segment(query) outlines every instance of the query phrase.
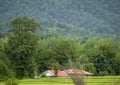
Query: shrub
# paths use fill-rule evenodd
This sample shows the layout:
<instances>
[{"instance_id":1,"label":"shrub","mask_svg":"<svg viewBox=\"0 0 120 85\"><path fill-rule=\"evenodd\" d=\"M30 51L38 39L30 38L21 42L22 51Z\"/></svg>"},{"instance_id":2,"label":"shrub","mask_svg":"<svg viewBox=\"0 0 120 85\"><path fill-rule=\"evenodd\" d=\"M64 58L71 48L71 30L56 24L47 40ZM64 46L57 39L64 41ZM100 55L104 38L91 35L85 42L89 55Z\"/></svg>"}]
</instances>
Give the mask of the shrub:
<instances>
[{"instance_id":1,"label":"shrub","mask_svg":"<svg viewBox=\"0 0 120 85\"><path fill-rule=\"evenodd\" d=\"M109 75L108 71L100 71L99 74L101 76L105 76Z\"/></svg>"},{"instance_id":2,"label":"shrub","mask_svg":"<svg viewBox=\"0 0 120 85\"><path fill-rule=\"evenodd\" d=\"M18 85L18 80L14 78L11 78L7 80L4 85Z\"/></svg>"}]
</instances>

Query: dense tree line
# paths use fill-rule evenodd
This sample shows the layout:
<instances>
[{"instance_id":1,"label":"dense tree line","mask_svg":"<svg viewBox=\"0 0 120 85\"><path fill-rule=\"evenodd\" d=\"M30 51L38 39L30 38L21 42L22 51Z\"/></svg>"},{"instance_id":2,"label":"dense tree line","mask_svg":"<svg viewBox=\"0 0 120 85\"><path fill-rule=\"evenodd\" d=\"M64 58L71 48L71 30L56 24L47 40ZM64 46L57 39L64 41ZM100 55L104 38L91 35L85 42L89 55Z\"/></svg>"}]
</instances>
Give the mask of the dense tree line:
<instances>
[{"instance_id":1,"label":"dense tree line","mask_svg":"<svg viewBox=\"0 0 120 85\"><path fill-rule=\"evenodd\" d=\"M115 39L113 38L96 38L94 37L85 39L84 42L82 42L78 40L69 40L69 39L58 36L40 36L36 34L36 30L39 30L36 28L40 28L40 25L34 19L30 19L27 17L22 16L24 17L19 17L12 20L10 24L12 29L9 32L6 36L0 38L0 80L3 80L8 78L9 77L14 76L18 78L29 77L34 77L34 75L37 75L49 69L62 69L60 70L66 69L71 67L70 61L71 59L72 64L77 68L81 68L87 71L94 73L94 75L120 75L120 41L113 40Z\"/></svg>"}]
</instances>

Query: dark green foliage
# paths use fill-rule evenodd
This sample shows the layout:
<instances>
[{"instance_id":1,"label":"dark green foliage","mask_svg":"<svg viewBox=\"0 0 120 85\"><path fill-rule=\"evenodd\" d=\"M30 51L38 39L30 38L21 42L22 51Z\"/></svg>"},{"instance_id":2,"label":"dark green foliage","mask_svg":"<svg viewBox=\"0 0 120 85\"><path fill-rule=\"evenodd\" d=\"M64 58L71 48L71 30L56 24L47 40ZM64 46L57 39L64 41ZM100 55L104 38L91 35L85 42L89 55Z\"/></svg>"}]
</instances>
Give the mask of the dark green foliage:
<instances>
[{"instance_id":1,"label":"dark green foliage","mask_svg":"<svg viewBox=\"0 0 120 85\"><path fill-rule=\"evenodd\" d=\"M3 81L7 79L11 76L12 76L13 73L12 72L11 66L12 68L11 63L5 52L5 48L4 47L7 42L7 38L5 37L1 38L0 39L0 81Z\"/></svg>"},{"instance_id":2,"label":"dark green foliage","mask_svg":"<svg viewBox=\"0 0 120 85\"><path fill-rule=\"evenodd\" d=\"M95 56L91 56L94 57L92 59L96 69L97 74L102 75L114 74L114 70L111 64L110 65L110 60L107 59L105 55L104 57L103 54L99 54Z\"/></svg>"},{"instance_id":3,"label":"dark green foliage","mask_svg":"<svg viewBox=\"0 0 120 85\"><path fill-rule=\"evenodd\" d=\"M103 39L92 38L88 39L83 43L78 42L74 41L72 41L65 39L57 37L58 38L52 37L48 37L47 39L43 39L39 41L40 45L39 46L39 51L37 59L38 66L39 68L38 72L40 72L40 73L48 69L63 69L70 68L69 59L70 58L73 64L74 64L76 68L81 68L87 71L94 73L94 75L118 75L120 74L119 67L120 67L119 64L119 45L117 41L113 41L112 39Z\"/></svg>"},{"instance_id":4,"label":"dark green foliage","mask_svg":"<svg viewBox=\"0 0 120 85\"><path fill-rule=\"evenodd\" d=\"M109 75L108 71L99 71L99 75L102 76L108 76Z\"/></svg>"},{"instance_id":5,"label":"dark green foliage","mask_svg":"<svg viewBox=\"0 0 120 85\"><path fill-rule=\"evenodd\" d=\"M12 29L9 32L5 37L0 38L0 63L1 61L0 68L1 66L0 73L0 77L4 76L4 79L7 79L9 75L8 73L12 71L14 72L15 76L21 79L21 78L26 77L32 77L38 73L41 73L49 69L66 69L70 68L70 66L69 62L72 62L75 66L77 68L81 68L87 71L91 72L95 75L120 75L120 41L115 41L114 38L90 38L86 36L90 33L83 29L79 30L75 28L75 29L76 30L70 29L73 34L66 37L59 37L61 36L56 34L57 30L59 30L62 28L56 27L47 30L50 32L48 32L44 30L42 30L40 38L35 33L40 26L34 19L30 19L25 16L21 16L23 17L18 17L12 20L11 21L10 25ZM80 40L77 38L75 39L72 38L75 30L84 36L84 40ZM67 29L61 29L64 33L61 35L67 36L63 34L67 34L66 31L69 31L67 26ZM80 37L79 33L78 33L77 37ZM68 60L71 59L71 61ZM5 73L2 72L6 71L5 72Z\"/></svg>"},{"instance_id":6,"label":"dark green foliage","mask_svg":"<svg viewBox=\"0 0 120 85\"><path fill-rule=\"evenodd\" d=\"M6 80L10 77L13 76L12 67L12 66L9 59L8 59L6 55L0 52L0 81L2 81Z\"/></svg>"},{"instance_id":7,"label":"dark green foliage","mask_svg":"<svg viewBox=\"0 0 120 85\"><path fill-rule=\"evenodd\" d=\"M7 80L10 76L10 72L8 71L10 71L6 65L1 59L0 61L0 81L2 81Z\"/></svg>"},{"instance_id":8,"label":"dark green foliage","mask_svg":"<svg viewBox=\"0 0 120 85\"><path fill-rule=\"evenodd\" d=\"M76 50L72 41L66 40L61 40L58 44L54 49L55 55L54 55L56 59L56 60L59 64L64 65L67 61L70 57L71 58L75 60L76 55L75 57L76 53L75 55ZM63 62L63 60L64 60L64 61Z\"/></svg>"},{"instance_id":9,"label":"dark green foliage","mask_svg":"<svg viewBox=\"0 0 120 85\"><path fill-rule=\"evenodd\" d=\"M75 60L76 56L76 50L72 41L68 40L66 40L63 38L58 37L58 38L51 37L50 39L50 37L46 40L41 40L40 42L39 51L37 59L38 65L39 63L38 67L39 65L39 70L40 72L44 71L48 69L64 69L66 64L67 64L69 57Z\"/></svg>"},{"instance_id":10,"label":"dark green foliage","mask_svg":"<svg viewBox=\"0 0 120 85\"><path fill-rule=\"evenodd\" d=\"M83 70L89 71L94 73L94 75L118 75L120 74L119 53L120 53L119 46L119 41L114 41L111 39L102 39L92 38L88 39L83 43L78 42L69 40L59 37L48 37L47 39L43 39L39 40L38 44L36 43L38 40L38 38L33 34L30 33L32 32L28 32L26 33L22 32L21 35L21 37L18 36L18 34L15 36L11 34L10 38L8 42L11 45L7 45L6 51L8 56L9 53L9 57L11 62L16 74L16 76L33 76L35 73L36 72L40 73L46 71L44 70L53 69L61 69L70 68L69 62L69 58L73 60L72 61L75 66L75 67L85 69ZM6 64L4 65L8 67L11 67L7 65L9 64L9 59L6 58L8 57L3 57L1 56L2 62ZM5 54L0 53L2 55L5 56ZM22 41L23 42L21 44L20 41ZM24 39L24 43L22 40ZM36 63L34 62L35 60L36 62ZM38 49L38 53L37 51ZM23 71L23 75L22 73Z\"/></svg>"},{"instance_id":11,"label":"dark green foliage","mask_svg":"<svg viewBox=\"0 0 120 85\"><path fill-rule=\"evenodd\" d=\"M113 41L114 40L108 39L93 39L86 41L86 43L84 47L88 46L87 47L87 50L85 47L86 52L84 53L88 55L90 60L94 65L96 69L96 74L99 75L109 75L107 74L111 75L115 75L117 71L116 68L120 68L119 67L115 61L117 49L118 49L118 43ZM118 67L115 66L117 65Z\"/></svg>"},{"instance_id":12,"label":"dark green foliage","mask_svg":"<svg viewBox=\"0 0 120 85\"><path fill-rule=\"evenodd\" d=\"M34 76L34 72L36 68L35 63L35 57L37 53L38 39L38 37L32 32L35 32L38 27L40 27L37 22L36 22L32 19L30 19L26 17L18 17L11 21L11 24L13 28L10 33L9 35L9 39L7 44L6 47L6 53L10 59L11 62L13 66L14 71L16 75L16 77L20 78L20 79L26 76L32 77Z\"/></svg>"},{"instance_id":13,"label":"dark green foliage","mask_svg":"<svg viewBox=\"0 0 120 85\"><path fill-rule=\"evenodd\" d=\"M40 24L38 23L33 19L29 19L28 17L24 16L20 17L18 17L12 20L10 24L13 29L11 31L15 33L24 32L28 32L29 31L33 32L37 30L39 27L40 29Z\"/></svg>"}]
</instances>

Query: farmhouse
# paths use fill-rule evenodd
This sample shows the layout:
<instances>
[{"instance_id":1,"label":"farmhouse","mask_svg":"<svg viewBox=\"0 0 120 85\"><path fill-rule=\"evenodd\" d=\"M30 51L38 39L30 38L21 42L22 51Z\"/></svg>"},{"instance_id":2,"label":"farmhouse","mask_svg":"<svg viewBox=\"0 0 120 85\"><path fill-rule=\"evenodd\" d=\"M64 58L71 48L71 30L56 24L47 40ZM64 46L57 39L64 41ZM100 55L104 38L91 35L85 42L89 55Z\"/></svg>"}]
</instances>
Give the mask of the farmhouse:
<instances>
[{"instance_id":1,"label":"farmhouse","mask_svg":"<svg viewBox=\"0 0 120 85\"><path fill-rule=\"evenodd\" d=\"M70 74L75 75L88 75L86 76L91 75L92 75L94 74L83 70L75 69L68 69L61 71L63 70L57 70L57 71L53 69L49 70L48 70L44 72L44 75L49 77L53 76L64 77L69 77Z\"/></svg>"},{"instance_id":2,"label":"farmhouse","mask_svg":"<svg viewBox=\"0 0 120 85\"><path fill-rule=\"evenodd\" d=\"M55 76L55 70L51 69L53 70L48 70L44 72L45 76L52 77L50 76Z\"/></svg>"},{"instance_id":3,"label":"farmhouse","mask_svg":"<svg viewBox=\"0 0 120 85\"><path fill-rule=\"evenodd\" d=\"M57 70L52 69L50 70L48 70L44 72L45 76L51 77L52 76L64 77L68 77L69 76L66 72L59 70L55 71Z\"/></svg>"},{"instance_id":4,"label":"farmhouse","mask_svg":"<svg viewBox=\"0 0 120 85\"><path fill-rule=\"evenodd\" d=\"M83 70L75 69L66 69L68 70L63 70L70 75L70 74L75 75L88 75L86 76L91 75L92 75L94 74Z\"/></svg>"}]
</instances>

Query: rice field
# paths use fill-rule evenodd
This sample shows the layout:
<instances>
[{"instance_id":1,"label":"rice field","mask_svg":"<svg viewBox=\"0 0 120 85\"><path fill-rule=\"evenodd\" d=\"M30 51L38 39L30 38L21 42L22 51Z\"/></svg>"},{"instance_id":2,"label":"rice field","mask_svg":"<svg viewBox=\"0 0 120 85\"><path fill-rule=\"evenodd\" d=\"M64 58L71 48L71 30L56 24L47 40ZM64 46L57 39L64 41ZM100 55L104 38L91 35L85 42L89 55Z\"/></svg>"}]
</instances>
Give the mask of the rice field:
<instances>
[{"instance_id":1,"label":"rice field","mask_svg":"<svg viewBox=\"0 0 120 85\"><path fill-rule=\"evenodd\" d=\"M47 77L43 77L45 78L33 79L27 79L19 80L19 84L17 85L74 85L73 81L69 78L63 78L53 77L51 78ZM85 77L85 79L86 85L120 85L120 76L87 76L89 77ZM0 85L4 85L4 83L2 82L0 82Z\"/></svg>"}]
</instances>

